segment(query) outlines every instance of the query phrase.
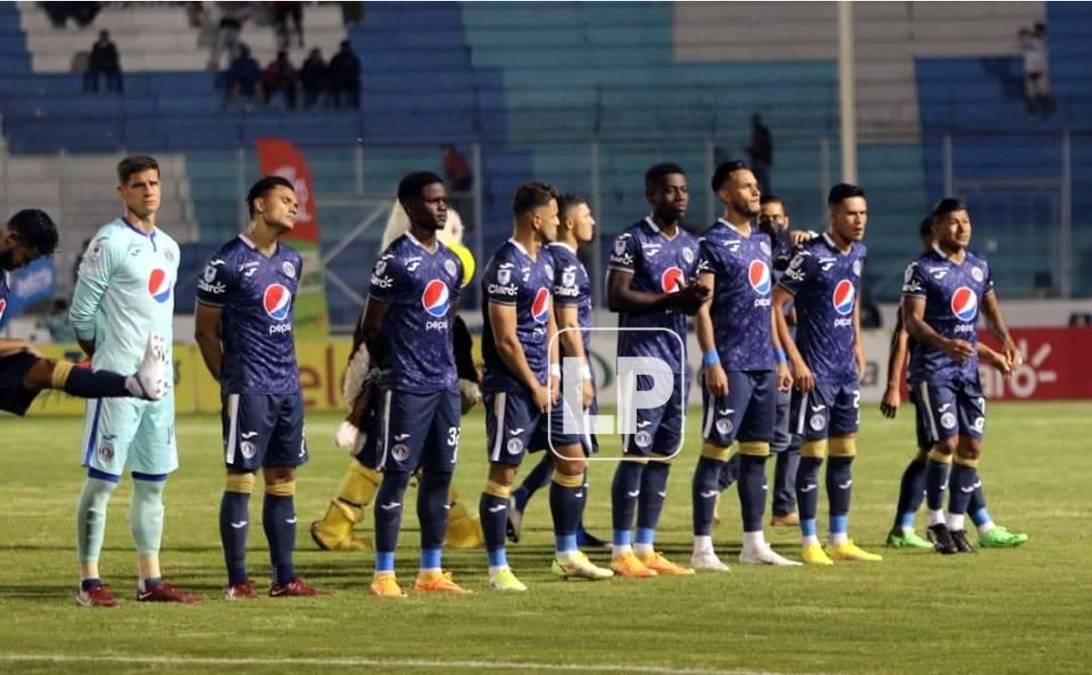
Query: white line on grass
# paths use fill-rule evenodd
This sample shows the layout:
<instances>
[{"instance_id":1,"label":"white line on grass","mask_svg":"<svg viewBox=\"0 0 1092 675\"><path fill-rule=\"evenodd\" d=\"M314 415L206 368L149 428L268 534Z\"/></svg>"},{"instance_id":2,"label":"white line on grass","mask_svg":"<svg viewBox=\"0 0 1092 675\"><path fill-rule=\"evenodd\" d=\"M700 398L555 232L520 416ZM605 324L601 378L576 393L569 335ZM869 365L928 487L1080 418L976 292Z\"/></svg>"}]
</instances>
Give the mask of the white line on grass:
<instances>
[{"instance_id":1,"label":"white line on grass","mask_svg":"<svg viewBox=\"0 0 1092 675\"><path fill-rule=\"evenodd\" d=\"M491 670L531 669L545 671L583 671L645 673L655 675L777 675L769 671L712 669L708 668L678 668L667 666L614 663L552 663L414 659L346 658L281 658L269 659L238 657L141 656L35 654L0 654L0 662L109 663L152 665L256 666L281 664L308 666L437 668L442 669L457 668Z\"/></svg>"}]
</instances>

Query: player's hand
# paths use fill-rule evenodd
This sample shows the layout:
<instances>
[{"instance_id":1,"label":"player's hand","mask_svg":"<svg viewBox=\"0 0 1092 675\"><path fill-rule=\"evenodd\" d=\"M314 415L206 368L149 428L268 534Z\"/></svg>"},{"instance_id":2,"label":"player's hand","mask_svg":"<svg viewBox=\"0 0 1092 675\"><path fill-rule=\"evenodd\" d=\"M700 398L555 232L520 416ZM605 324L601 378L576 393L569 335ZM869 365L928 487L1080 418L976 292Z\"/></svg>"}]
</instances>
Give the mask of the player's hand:
<instances>
[{"instance_id":1,"label":"player's hand","mask_svg":"<svg viewBox=\"0 0 1092 675\"><path fill-rule=\"evenodd\" d=\"M482 401L482 396L480 388L478 384L470 380L460 379L458 385L461 401L461 412L464 416L475 405Z\"/></svg>"},{"instance_id":2,"label":"player's hand","mask_svg":"<svg viewBox=\"0 0 1092 675\"><path fill-rule=\"evenodd\" d=\"M810 369L802 359L797 359L792 362L792 375L796 388L802 392L806 393L812 391L815 385L814 375Z\"/></svg>"},{"instance_id":3,"label":"player's hand","mask_svg":"<svg viewBox=\"0 0 1092 675\"><path fill-rule=\"evenodd\" d=\"M894 419L901 404L901 393L897 387L888 386L883 395L880 406L881 411L884 416L890 419Z\"/></svg>"},{"instance_id":4,"label":"player's hand","mask_svg":"<svg viewBox=\"0 0 1092 675\"><path fill-rule=\"evenodd\" d=\"M793 385L793 377L787 364L783 363L777 365L778 390L782 392L786 392L790 391Z\"/></svg>"},{"instance_id":5,"label":"player's hand","mask_svg":"<svg viewBox=\"0 0 1092 675\"><path fill-rule=\"evenodd\" d=\"M4 339L5 344L4 348L0 348L0 357L5 357L27 351L30 349L30 344L26 340L18 339Z\"/></svg>"},{"instance_id":6,"label":"player's hand","mask_svg":"<svg viewBox=\"0 0 1092 675\"><path fill-rule=\"evenodd\" d=\"M976 351L974 347L968 342L964 340L954 339L949 339L944 342L941 351L947 355L959 361L967 361L975 355Z\"/></svg>"},{"instance_id":7,"label":"player's hand","mask_svg":"<svg viewBox=\"0 0 1092 675\"><path fill-rule=\"evenodd\" d=\"M693 316L698 310L710 296L710 289L703 284L693 280L678 292L672 295L673 305L685 314Z\"/></svg>"},{"instance_id":8,"label":"player's hand","mask_svg":"<svg viewBox=\"0 0 1092 675\"><path fill-rule=\"evenodd\" d=\"M585 409L589 408L594 400L595 394L592 379L585 379L583 382L583 389L582 393L583 407Z\"/></svg>"},{"instance_id":9,"label":"player's hand","mask_svg":"<svg viewBox=\"0 0 1092 675\"><path fill-rule=\"evenodd\" d=\"M551 405L551 394L544 385L536 384L531 392L533 401L538 412L545 414L549 409Z\"/></svg>"},{"instance_id":10,"label":"player's hand","mask_svg":"<svg viewBox=\"0 0 1092 675\"><path fill-rule=\"evenodd\" d=\"M705 366L704 373L705 385L708 392L715 397L726 397L730 392L729 382L726 373L720 364Z\"/></svg>"},{"instance_id":11,"label":"player's hand","mask_svg":"<svg viewBox=\"0 0 1092 675\"><path fill-rule=\"evenodd\" d=\"M1023 356L1019 349L1011 341L1004 346L1003 351L1005 357L1008 363L1010 372L1023 364Z\"/></svg>"},{"instance_id":12,"label":"player's hand","mask_svg":"<svg viewBox=\"0 0 1092 675\"><path fill-rule=\"evenodd\" d=\"M790 230L787 234L788 240L791 246L796 247L818 236L816 232L801 230Z\"/></svg>"},{"instance_id":13,"label":"player's hand","mask_svg":"<svg viewBox=\"0 0 1092 675\"><path fill-rule=\"evenodd\" d=\"M1006 376L1011 375L1013 368L1012 363L1008 357L991 349L987 348L980 355L981 360L988 365L994 368Z\"/></svg>"},{"instance_id":14,"label":"player's hand","mask_svg":"<svg viewBox=\"0 0 1092 675\"><path fill-rule=\"evenodd\" d=\"M550 378L548 391L549 397L549 403L551 407L556 406L561 394L561 378L557 376L551 376Z\"/></svg>"},{"instance_id":15,"label":"player's hand","mask_svg":"<svg viewBox=\"0 0 1092 675\"><path fill-rule=\"evenodd\" d=\"M856 354L855 357L856 365L858 372L858 381L863 383L866 373L866 361L864 358L863 354Z\"/></svg>"},{"instance_id":16,"label":"player's hand","mask_svg":"<svg viewBox=\"0 0 1092 675\"><path fill-rule=\"evenodd\" d=\"M361 436L360 430L353 424L347 420L343 420L335 432L333 439L334 445L339 448L347 451L353 453Z\"/></svg>"}]
</instances>

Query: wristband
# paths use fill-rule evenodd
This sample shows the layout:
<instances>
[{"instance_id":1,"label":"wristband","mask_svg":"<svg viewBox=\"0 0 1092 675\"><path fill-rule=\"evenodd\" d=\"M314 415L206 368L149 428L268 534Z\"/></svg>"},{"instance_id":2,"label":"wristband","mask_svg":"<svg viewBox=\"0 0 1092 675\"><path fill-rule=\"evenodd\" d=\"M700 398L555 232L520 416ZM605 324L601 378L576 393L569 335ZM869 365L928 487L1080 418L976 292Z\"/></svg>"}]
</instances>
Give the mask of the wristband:
<instances>
[{"instance_id":1,"label":"wristband","mask_svg":"<svg viewBox=\"0 0 1092 675\"><path fill-rule=\"evenodd\" d=\"M549 373L551 377L555 377L560 378L561 376L561 368L559 364L555 363L550 365Z\"/></svg>"},{"instance_id":2,"label":"wristband","mask_svg":"<svg viewBox=\"0 0 1092 675\"><path fill-rule=\"evenodd\" d=\"M720 360L719 355L716 349L708 349L703 355L703 366L707 367L715 365L720 365Z\"/></svg>"},{"instance_id":3,"label":"wristband","mask_svg":"<svg viewBox=\"0 0 1092 675\"><path fill-rule=\"evenodd\" d=\"M784 350L780 348L775 350L775 358L778 365L784 365L787 361L786 355Z\"/></svg>"},{"instance_id":4,"label":"wristband","mask_svg":"<svg viewBox=\"0 0 1092 675\"><path fill-rule=\"evenodd\" d=\"M589 380L593 379L593 376L589 366L585 364L582 371L582 375L584 380Z\"/></svg>"}]
</instances>

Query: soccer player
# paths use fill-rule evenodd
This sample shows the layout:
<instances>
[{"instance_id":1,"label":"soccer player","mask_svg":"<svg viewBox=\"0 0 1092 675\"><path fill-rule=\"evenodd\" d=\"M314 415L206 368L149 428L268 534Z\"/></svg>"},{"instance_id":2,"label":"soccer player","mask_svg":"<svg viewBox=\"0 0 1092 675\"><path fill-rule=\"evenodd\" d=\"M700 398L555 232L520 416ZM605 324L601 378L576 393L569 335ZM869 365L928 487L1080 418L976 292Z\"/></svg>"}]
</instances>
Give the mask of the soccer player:
<instances>
[{"instance_id":1,"label":"soccer player","mask_svg":"<svg viewBox=\"0 0 1092 675\"><path fill-rule=\"evenodd\" d=\"M739 562L746 564L799 565L775 553L765 540L762 524L766 494L765 465L773 432L778 390L787 390L792 383L771 317L771 249L769 236L752 228L752 221L760 212L760 192L753 172L743 162L733 161L718 165L712 180L712 189L724 206L724 214L701 238L698 282L710 290L712 295L699 309L694 323L703 355L703 447L692 482L694 546L690 564L696 569L727 572L728 568L715 554L711 534L715 498L718 493L718 479L730 457L732 442L739 441L740 462L738 488L743 524L743 543Z\"/></svg>"},{"instance_id":2,"label":"soccer player","mask_svg":"<svg viewBox=\"0 0 1092 675\"><path fill-rule=\"evenodd\" d=\"M251 219L247 231L222 246L207 263L198 284L195 337L208 371L221 386L224 455L227 477L219 512L219 524L228 577L225 599L252 599L258 597L246 571L246 547L249 519L249 500L261 467L265 486L262 517L272 565L271 597L308 596L323 594L296 577L293 561L297 520L294 508L295 468L308 461L301 395L292 326L294 303L302 273L302 255L279 240L294 228L299 205L291 182L280 176L267 176L254 183L245 197Z\"/></svg>"},{"instance_id":3,"label":"soccer player","mask_svg":"<svg viewBox=\"0 0 1092 675\"><path fill-rule=\"evenodd\" d=\"M555 416L574 415L560 395L561 368L558 360L557 327L550 294L554 284L553 259L543 244L556 239L559 222L556 190L546 184L533 182L519 186L513 198L514 233L491 258L483 275L483 353L485 368L483 382L489 462L488 480L481 496L479 508L488 554L490 588L501 591L527 591L509 567L505 547L508 504L513 481L527 449L550 447L556 463L549 496L556 543L552 569L557 575L598 579L613 577L611 571L597 567L577 548L576 535L585 504L583 482L586 461L580 435L553 432L548 426Z\"/></svg>"},{"instance_id":4,"label":"soccer player","mask_svg":"<svg viewBox=\"0 0 1092 675\"><path fill-rule=\"evenodd\" d=\"M803 562L815 565L832 565L834 560L879 562L883 558L859 548L848 536L848 516L851 498L852 471L860 413L860 377L864 370L864 356L860 337L859 298L867 250L862 242L868 218L866 196L859 186L844 183L834 186L828 194L831 228L819 238L810 241L796 253L774 291L773 311L781 342L791 364L795 387L790 408L794 432L803 438L796 487L799 505ZM829 511L828 545L824 551L817 538L818 471L829 451L825 478ZM794 340L783 312L788 302L792 301L798 318L797 334Z\"/></svg>"},{"instance_id":5,"label":"soccer player","mask_svg":"<svg viewBox=\"0 0 1092 675\"><path fill-rule=\"evenodd\" d=\"M152 332L137 371L128 376L109 371L75 367L72 363L44 358L26 340L0 337L0 410L22 416L41 390L56 389L82 398L133 397L156 401L167 394L167 353L162 337ZM23 267L39 257L52 255L58 241L58 235L53 222L45 212L33 208L17 212L7 223L0 235L0 322L4 314L10 289L6 273Z\"/></svg>"},{"instance_id":6,"label":"soccer player","mask_svg":"<svg viewBox=\"0 0 1092 675\"><path fill-rule=\"evenodd\" d=\"M398 187L398 198L410 220L409 232L395 240L377 261L371 279L369 297L363 323L363 335L373 362L380 368L377 395L381 404L369 434L374 455L367 463L383 474L375 500L375 570L370 592L383 598L405 598L394 573L395 550L401 522L404 494L412 474L421 469L417 506L421 535L420 570L415 583L415 590L467 594L441 566L442 547L447 526L448 494L457 457L460 431L460 399L457 373L451 333L463 279L463 266L458 256L436 238L447 218L447 192L441 178L432 172L415 172L403 177Z\"/></svg>"},{"instance_id":7,"label":"soccer player","mask_svg":"<svg viewBox=\"0 0 1092 675\"><path fill-rule=\"evenodd\" d=\"M671 459L679 452L682 442L681 432L686 411L687 386L685 348L687 319L708 296L708 289L692 280L698 260L698 240L681 226L689 204L688 180L683 168L670 162L651 166L645 174L645 194L652 213L623 231L615 240L606 281L610 311L619 312L618 357L653 357L670 364L674 380L670 399L660 407L636 410L637 432L623 436L623 461L617 466L612 485L612 568L619 576L636 578L660 575L693 575L694 570L673 563L654 548L656 528L665 502ZM646 376L640 376L638 384L647 389ZM636 510L636 541L632 532Z\"/></svg>"},{"instance_id":8,"label":"soccer player","mask_svg":"<svg viewBox=\"0 0 1092 675\"><path fill-rule=\"evenodd\" d=\"M980 307L988 328L1002 345L1003 354L1011 369L1020 365L1022 358L1006 327L987 261L966 250L973 232L967 207L957 199L944 198L933 209L934 247L909 265L904 276L902 316L911 339L909 383L919 415L933 445L926 466L926 496L930 537L941 554L974 551L965 535L964 522L970 500L980 485L977 469L985 423L985 401L979 382L977 349L977 323ZM979 494L975 519L979 529L979 545L986 547L1012 547L1027 542L1027 535L996 526L988 517L984 495ZM948 520L943 513L943 495L951 483Z\"/></svg>"},{"instance_id":9,"label":"soccer player","mask_svg":"<svg viewBox=\"0 0 1092 675\"><path fill-rule=\"evenodd\" d=\"M69 315L80 346L92 358L92 369L131 372L140 363L152 333L157 333L163 340L152 348L164 351L163 361L171 363L174 294L180 251L178 245L155 223L160 201L160 178L158 162L149 156L130 156L117 164L118 192L125 209L125 215L105 225L96 233L83 257ZM167 394L155 402L112 397L88 403L82 459L89 472L77 504L77 547L82 579L76 601L79 605L113 607L117 602L101 582L98 563L105 529L107 504L124 470L130 470L133 480L130 522L139 557L138 602L200 602L162 579L159 558L164 516L163 493L168 475L178 467L174 420L173 368L166 368Z\"/></svg>"},{"instance_id":10,"label":"soccer player","mask_svg":"<svg viewBox=\"0 0 1092 675\"><path fill-rule=\"evenodd\" d=\"M570 356L583 360L587 365L581 385L586 415L596 415L598 411L594 382L589 361L591 332L582 329L591 328L593 316L590 276L577 254L579 247L593 240L596 224L586 199L573 195L563 195L559 200L559 220L558 239L547 246L554 259L553 298L556 318L560 332L562 357ZM524 511L529 501L536 491L550 481L553 473L554 461L552 454L546 454L511 496L508 512L508 538L518 543ZM583 548L600 548L608 544L586 532L582 522L577 531L577 544ZM598 451L598 441L590 432L581 437L588 454ZM562 417L554 421L556 430L561 428ZM585 501L588 487L585 474Z\"/></svg>"}]
</instances>

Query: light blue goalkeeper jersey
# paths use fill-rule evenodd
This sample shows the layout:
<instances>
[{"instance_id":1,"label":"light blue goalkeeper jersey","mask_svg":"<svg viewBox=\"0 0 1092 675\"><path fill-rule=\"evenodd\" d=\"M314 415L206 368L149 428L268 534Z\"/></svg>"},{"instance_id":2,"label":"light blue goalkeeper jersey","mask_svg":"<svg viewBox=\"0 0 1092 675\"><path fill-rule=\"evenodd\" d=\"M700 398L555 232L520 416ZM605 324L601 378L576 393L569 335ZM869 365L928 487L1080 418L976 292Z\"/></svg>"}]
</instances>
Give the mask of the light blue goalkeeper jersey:
<instances>
[{"instance_id":1,"label":"light blue goalkeeper jersey","mask_svg":"<svg viewBox=\"0 0 1092 675\"><path fill-rule=\"evenodd\" d=\"M130 374L138 368L151 330L165 336L168 346L172 344L174 295L180 256L179 245L161 229L146 234L122 218L102 226L83 255L70 311L70 319L78 339L95 343L92 367ZM168 381L173 388L173 368L168 368Z\"/></svg>"}]
</instances>

